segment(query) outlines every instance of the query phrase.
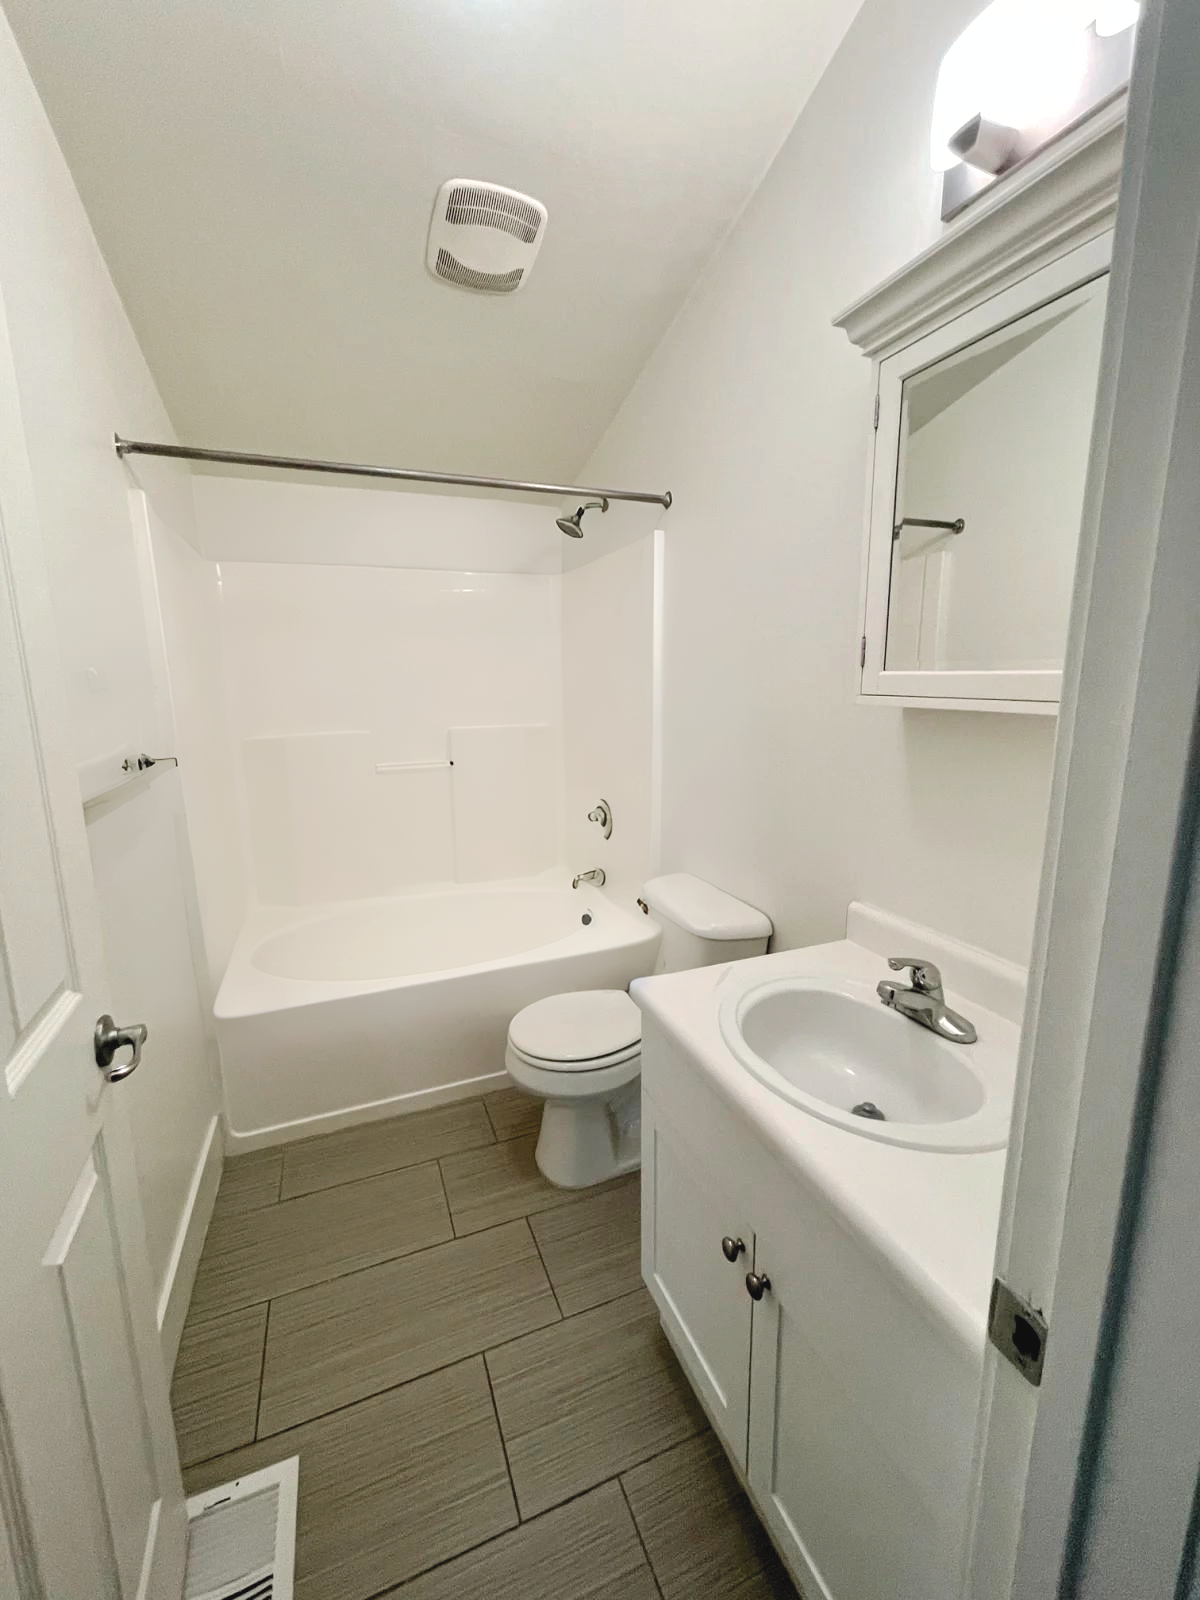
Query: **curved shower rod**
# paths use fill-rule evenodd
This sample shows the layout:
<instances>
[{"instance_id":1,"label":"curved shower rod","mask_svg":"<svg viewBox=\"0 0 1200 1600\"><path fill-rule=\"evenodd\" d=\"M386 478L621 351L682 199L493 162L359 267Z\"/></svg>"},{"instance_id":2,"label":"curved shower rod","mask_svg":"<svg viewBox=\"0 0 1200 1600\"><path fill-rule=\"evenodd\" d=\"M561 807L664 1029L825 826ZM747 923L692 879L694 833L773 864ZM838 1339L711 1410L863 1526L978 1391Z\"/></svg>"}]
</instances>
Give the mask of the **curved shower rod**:
<instances>
[{"instance_id":1,"label":"curved shower rod","mask_svg":"<svg viewBox=\"0 0 1200 1600\"><path fill-rule=\"evenodd\" d=\"M119 458L134 454L257 467L266 467L367 477L381 479L538 493L561 497L589 497L620 501L658 504L669 510L673 498L670 492L656 493L606 488L605 489L383 466L222 450L130 440L114 434L114 445Z\"/></svg>"}]
</instances>

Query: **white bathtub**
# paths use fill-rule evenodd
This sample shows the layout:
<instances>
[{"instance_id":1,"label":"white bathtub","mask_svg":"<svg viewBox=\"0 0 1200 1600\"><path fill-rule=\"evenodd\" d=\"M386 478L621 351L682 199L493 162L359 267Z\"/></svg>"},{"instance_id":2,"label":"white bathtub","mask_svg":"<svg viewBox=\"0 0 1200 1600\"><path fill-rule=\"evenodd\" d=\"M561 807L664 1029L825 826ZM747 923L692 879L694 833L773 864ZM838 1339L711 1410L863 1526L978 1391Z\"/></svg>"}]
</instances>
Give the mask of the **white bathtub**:
<instances>
[{"instance_id":1,"label":"white bathtub","mask_svg":"<svg viewBox=\"0 0 1200 1600\"><path fill-rule=\"evenodd\" d=\"M653 969L660 930L642 914L624 912L591 887L509 885L450 889L328 907L258 907L251 912L233 952L215 1006L231 1145L247 1149L460 1098L503 1085L507 1025L516 1011L538 999L570 989L623 987Z\"/></svg>"}]
</instances>

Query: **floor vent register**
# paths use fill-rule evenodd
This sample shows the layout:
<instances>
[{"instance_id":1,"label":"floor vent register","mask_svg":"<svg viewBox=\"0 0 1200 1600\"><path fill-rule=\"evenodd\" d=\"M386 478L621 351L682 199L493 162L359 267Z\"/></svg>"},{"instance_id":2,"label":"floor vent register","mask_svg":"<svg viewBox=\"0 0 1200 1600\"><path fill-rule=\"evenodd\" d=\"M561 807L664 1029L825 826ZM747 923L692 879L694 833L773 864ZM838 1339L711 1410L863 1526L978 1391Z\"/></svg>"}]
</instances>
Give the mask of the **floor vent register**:
<instances>
[{"instance_id":1,"label":"floor vent register","mask_svg":"<svg viewBox=\"0 0 1200 1600\"><path fill-rule=\"evenodd\" d=\"M294 1457L189 1498L189 1545L183 1600L293 1600L295 1539L299 1457Z\"/></svg>"}]
</instances>

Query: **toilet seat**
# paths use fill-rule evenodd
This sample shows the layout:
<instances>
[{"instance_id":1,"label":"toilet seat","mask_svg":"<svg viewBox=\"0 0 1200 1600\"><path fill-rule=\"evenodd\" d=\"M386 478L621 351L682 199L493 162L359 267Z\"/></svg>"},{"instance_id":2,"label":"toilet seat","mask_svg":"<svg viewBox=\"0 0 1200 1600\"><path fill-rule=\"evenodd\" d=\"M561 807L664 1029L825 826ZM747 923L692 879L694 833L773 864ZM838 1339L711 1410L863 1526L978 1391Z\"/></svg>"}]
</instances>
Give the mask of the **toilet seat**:
<instances>
[{"instance_id":1,"label":"toilet seat","mask_svg":"<svg viewBox=\"0 0 1200 1600\"><path fill-rule=\"evenodd\" d=\"M542 1070L569 1072L591 1072L618 1065L641 1052L641 1015L636 1005L624 990L573 991L544 999L524 1008L511 1021L508 1036L509 1049L520 1059Z\"/></svg>"},{"instance_id":2,"label":"toilet seat","mask_svg":"<svg viewBox=\"0 0 1200 1600\"><path fill-rule=\"evenodd\" d=\"M582 1075L618 1066L632 1059L640 1059L641 1046L640 1041L625 1049L607 1056L591 1058L584 1060L565 1062L551 1058L538 1057L516 1048L510 1040L506 1052L533 1068L570 1075Z\"/></svg>"}]
</instances>

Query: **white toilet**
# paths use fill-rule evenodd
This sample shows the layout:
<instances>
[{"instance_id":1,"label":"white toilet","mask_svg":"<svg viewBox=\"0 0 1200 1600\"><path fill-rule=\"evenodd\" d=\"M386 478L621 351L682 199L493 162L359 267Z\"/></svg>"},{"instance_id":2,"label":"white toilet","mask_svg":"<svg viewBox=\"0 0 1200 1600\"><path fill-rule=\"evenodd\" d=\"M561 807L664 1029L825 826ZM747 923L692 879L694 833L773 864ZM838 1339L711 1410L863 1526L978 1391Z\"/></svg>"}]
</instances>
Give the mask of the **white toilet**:
<instances>
[{"instance_id":1,"label":"white toilet","mask_svg":"<svg viewBox=\"0 0 1200 1600\"><path fill-rule=\"evenodd\" d=\"M553 1184L582 1189L640 1166L640 1098L641 1012L623 990L573 991L538 1001L519 1012L510 1023L505 1063L515 1085L546 1102L535 1156L540 1170ZM646 884L642 896L663 931L655 973L683 970L764 954L773 928L765 914L688 873L659 876Z\"/></svg>"}]
</instances>

